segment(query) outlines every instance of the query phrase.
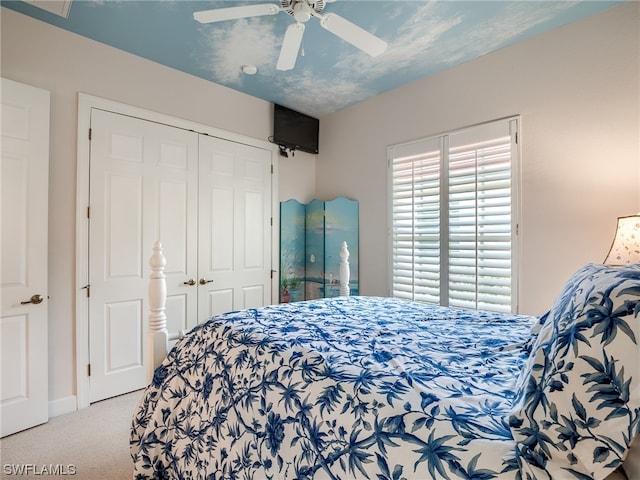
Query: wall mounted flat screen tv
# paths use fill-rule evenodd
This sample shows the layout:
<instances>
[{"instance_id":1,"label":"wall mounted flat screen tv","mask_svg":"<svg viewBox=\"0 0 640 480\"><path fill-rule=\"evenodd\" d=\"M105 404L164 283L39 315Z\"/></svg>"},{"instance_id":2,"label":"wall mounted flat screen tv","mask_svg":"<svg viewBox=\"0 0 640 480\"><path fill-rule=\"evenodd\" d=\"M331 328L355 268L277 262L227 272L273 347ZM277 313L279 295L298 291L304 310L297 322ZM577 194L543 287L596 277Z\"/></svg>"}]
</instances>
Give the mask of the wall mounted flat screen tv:
<instances>
[{"instance_id":1,"label":"wall mounted flat screen tv","mask_svg":"<svg viewBox=\"0 0 640 480\"><path fill-rule=\"evenodd\" d=\"M280 145L292 150L300 150L308 153L317 154L318 150L319 120L305 114L290 109L275 103L274 108L274 122L273 143Z\"/></svg>"}]
</instances>

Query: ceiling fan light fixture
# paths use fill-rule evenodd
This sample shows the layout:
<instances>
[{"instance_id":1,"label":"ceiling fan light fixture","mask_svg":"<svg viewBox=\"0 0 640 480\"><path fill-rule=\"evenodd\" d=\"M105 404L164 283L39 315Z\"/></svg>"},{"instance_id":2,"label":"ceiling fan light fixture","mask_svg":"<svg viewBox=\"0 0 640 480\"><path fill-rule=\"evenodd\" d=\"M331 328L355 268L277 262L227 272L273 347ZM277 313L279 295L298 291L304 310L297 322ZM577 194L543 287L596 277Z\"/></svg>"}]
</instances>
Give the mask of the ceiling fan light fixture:
<instances>
[{"instance_id":1,"label":"ceiling fan light fixture","mask_svg":"<svg viewBox=\"0 0 640 480\"><path fill-rule=\"evenodd\" d=\"M294 5L293 12L293 16L297 22L304 23L310 19L312 15L312 10L307 2L299 2Z\"/></svg>"}]
</instances>

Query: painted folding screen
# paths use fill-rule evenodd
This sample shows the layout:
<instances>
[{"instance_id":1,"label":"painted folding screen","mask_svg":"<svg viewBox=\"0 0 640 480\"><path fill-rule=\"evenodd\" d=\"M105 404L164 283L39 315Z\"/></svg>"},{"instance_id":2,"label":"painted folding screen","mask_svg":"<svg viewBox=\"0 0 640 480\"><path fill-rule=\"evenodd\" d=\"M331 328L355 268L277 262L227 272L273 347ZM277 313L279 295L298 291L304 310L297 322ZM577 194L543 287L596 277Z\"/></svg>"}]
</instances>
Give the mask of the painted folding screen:
<instances>
[{"instance_id":1,"label":"painted folding screen","mask_svg":"<svg viewBox=\"0 0 640 480\"><path fill-rule=\"evenodd\" d=\"M315 199L305 205L293 199L280 203L280 301L284 303L292 301L308 300L317 298L334 297L339 295L340 248L343 241L347 243L350 255L349 262L351 275L349 284L351 295L358 295L358 260L359 236L358 232L359 214L359 202L342 197L327 201Z\"/></svg>"}]
</instances>

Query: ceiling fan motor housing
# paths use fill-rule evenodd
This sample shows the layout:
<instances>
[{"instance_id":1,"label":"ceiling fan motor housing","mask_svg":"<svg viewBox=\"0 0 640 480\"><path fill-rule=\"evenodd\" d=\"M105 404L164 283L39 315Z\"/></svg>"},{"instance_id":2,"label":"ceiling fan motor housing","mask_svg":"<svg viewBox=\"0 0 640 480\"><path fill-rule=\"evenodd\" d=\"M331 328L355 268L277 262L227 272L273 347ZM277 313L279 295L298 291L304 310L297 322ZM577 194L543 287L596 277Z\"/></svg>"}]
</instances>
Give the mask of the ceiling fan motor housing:
<instances>
[{"instance_id":1,"label":"ceiling fan motor housing","mask_svg":"<svg viewBox=\"0 0 640 480\"><path fill-rule=\"evenodd\" d=\"M303 23L309 20L312 15L312 11L319 13L324 9L326 1L324 0L281 0L280 3L283 10L289 15L295 18L299 22Z\"/></svg>"}]
</instances>

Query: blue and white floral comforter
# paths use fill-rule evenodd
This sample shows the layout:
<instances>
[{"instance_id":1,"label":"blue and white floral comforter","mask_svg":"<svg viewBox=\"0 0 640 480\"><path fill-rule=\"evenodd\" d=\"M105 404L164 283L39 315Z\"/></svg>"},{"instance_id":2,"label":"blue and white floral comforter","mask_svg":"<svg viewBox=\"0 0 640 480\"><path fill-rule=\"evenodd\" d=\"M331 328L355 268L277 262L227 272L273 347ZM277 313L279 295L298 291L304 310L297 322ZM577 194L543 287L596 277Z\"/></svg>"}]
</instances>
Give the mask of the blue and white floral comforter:
<instances>
[{"instance_id":1,"label":"blue and white floral comforter","mask_svg":"<svg viewBox=\"0 0 640 480\"><path fill-rule=\"evenodd\" d=\"M557 359L541 366L536 359L549 340L546 330L553 321L553 309L538 323L536 318L457 310L377 297L344 297L250 309L214 317L181 340L156 372L152 383L146 390L133 419L131 445L136 478L207 479L358 479L389 480L546 478L546 463L558 451L567 462L567 444L579 444L583 429L596 428L601 416L624 417L622 410L612 413L606 408L612 394L605 388L593 387L591 398L568 395L566 405L551 406L533 377L551 365L560 372L558 382L544 385L553 392L570 390L571 368ZM596 357L584 361L601 375L580 372L579 382L599 382L612 373L628 389L633 367L621 372L615 362ZM623 327L627 319L620 316L603 327L609 343L637 333L638 302L635 298L635 327ZM599 456L608 458L611 471L621 462L630 441L610 435L617 451L609 457L600 444ZM635 394L636 408L615 427L627 426L625 436L637 435L639 391ZM582 327L573 337L562 340L569 350L578 352L576 342L601 343ZM577 468L558 478L592 478ZM559 438L541 434L542 430L554 430L554 421L561 426ZM553 418L541 419L533 413L541 404Z\"/></svg>"}]
</instances>

